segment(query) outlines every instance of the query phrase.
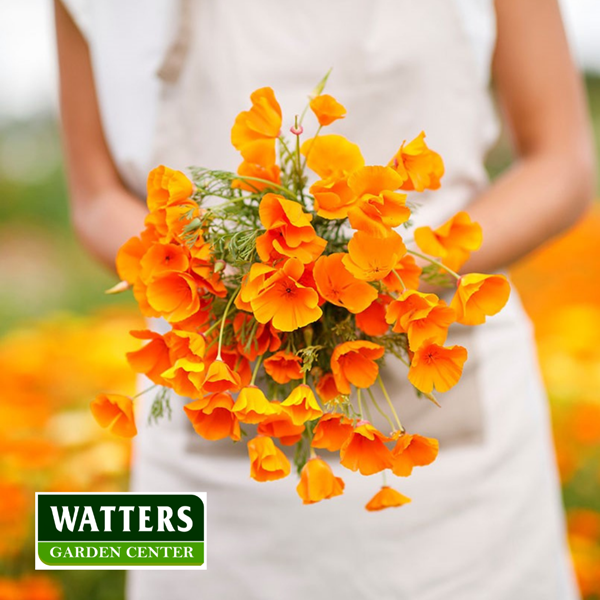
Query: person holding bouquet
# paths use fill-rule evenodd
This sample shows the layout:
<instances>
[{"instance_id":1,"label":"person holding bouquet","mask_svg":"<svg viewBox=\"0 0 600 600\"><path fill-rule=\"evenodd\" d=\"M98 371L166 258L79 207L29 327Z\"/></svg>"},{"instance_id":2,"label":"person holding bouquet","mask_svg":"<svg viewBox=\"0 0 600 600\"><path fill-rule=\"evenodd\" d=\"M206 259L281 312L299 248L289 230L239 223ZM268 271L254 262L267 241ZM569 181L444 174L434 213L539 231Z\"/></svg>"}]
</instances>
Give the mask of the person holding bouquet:
<instances>
[{"instance_id":1,"label":"person holding bouquet","mask_svg":"<svg viewBox=\"0 0 600 600\"><path fill-rule=\"evenodd\" d=\"M74 226L86 248L111 267L121 246L143 229L148 172L163 164L183 172L190 165L251 175L239 166L240 134L230 127L254 90L253 103L274 105L265 85L275 90L287 130L297 136L305 96L331 66L328 86L348 111L324 126L359 143L366 160L399 172L406 155L419 157L430 166L400 175L404 187L420 194L411 217L415 248L428 244L419 230L436 239L452 228L479 223L484 236L481 249L445 266L460 279L466 273L498 273L575 222L593 197L593 156L581 83L570 58L556 0L466 0L289 2L277 0L255 2L202 0L136 2L56 0L63 129ZM156 426L145 425L152 406L142 401L134 450L133 491L207 491L209 496L210 566L206 572L133 571L129 578L129 598L274 598L466 598L549 600L577 599L565 545L558 481L553 460L545 394L538 372L530 323L514 289L504 309L477 328L450 325L447 343L469 349L461 383L441 395L442 410L415 395L401 360L386 360L381 369L382 388L407 429L440 441L440 455L433 464L402 481L402 508L387 509L380 494L371 500L374 478L344 469L345 490L338 481L330 495L336 498L305 507L280 480L261 484L249 478L246 444L208 441L195 433L182 409ZM491 76L520 160L491 185L482 164L499 131L488 87ZM264 197L265 220L286 202ZM350 258L368 250L366 240L348 244ZM432 280L421 290L432 290L450 302L451 297ZM306 151L306 164L321 177L316 159ZM267 259L275 242L256 241ZM187 400L173 394L170 403L180 409ZM157 333L166 332L164 320L151 323ZM360 264L344 265L360 278ZM322 196L320 213L333 210ZM286 330L287 322L274 322L276 330ZM312 238L306 250L318 254ZM311 104L315 119L324 114Z\"/></svg>"}]
</instances>

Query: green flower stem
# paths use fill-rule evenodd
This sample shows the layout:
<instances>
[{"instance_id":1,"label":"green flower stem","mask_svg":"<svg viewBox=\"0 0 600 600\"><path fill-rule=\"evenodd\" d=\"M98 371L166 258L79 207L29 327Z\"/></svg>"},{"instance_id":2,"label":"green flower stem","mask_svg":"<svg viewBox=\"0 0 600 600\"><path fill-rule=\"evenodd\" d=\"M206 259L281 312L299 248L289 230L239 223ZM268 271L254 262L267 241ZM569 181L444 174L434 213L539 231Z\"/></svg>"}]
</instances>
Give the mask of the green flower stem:
<instances>
[{"instance_id":1,"label":"green flower stem","mask_svg":"<svg viewBox=\"0 0 600 600\"><path fill-rule=\"evenodd\" d=\"M357 392L358 410L360 418L361 420L363 417L363 413L361 395L361 388L356 387Z\"/></svg>"},{"instance_id":2,"label":"green flower stem","mask_svg":"<svg viewBox=\"0 0 600 600\"><path fill-rule=\"evenodd\" d=\"M402 287L403 292L405 292L407 288L401 277L394 268L392 271L399 281Z\"/></svg>"},{"instance_id":3,"label":"green flower stem","mask_svg":"<svg viewBox=\"0 0 600 600\"><path fill-rule=\"evenodd\" d=\"M159 386L157 385L159 384L153 384L153 385L138 393L131 397L134 399L145 394L150 391Z\"/></svg>"},{"instance_id":4,"label":"green flower stem","mask_svg":"<svg viewBox=\"0 0 600 600\"><path fill-rule=\"evenodd\" d=\"M219 337L218 343L218 347L216 360L222 360L221 352L223 336L224 332L226 319L231 306L237 297L240 291L240 285L232 295L227 304L221 321Z\"/></svg>"},{"instance_id":5,"label":"green flower stem","mask_svg":"<svg viewBox=\"0 0 600 600\"><path fill-rule=\"evenodd\" d=\"M262 355L258 355L255 366L253 372L251 380L250 385L254 385L256 380L259 369L261 365L262 359Z\"/></svg>"},{"instance_id":6,"label":"green flower stem","mask_svg":"<svg viewBox=\"0 0 600 600\"><path fill-rule=\"evenodd\" d=\"M371 389L372 388L368 388L367 390L370 396L370 398L377 411L386 419L390 426L392 432L394 429L394 425L392 421L389 417L381 408L375 399L375 398Z\"/></svg>"},{"instance_id":7,"label":"green flower stem","mask_svg":"<svg viewBox=\"0 0 600 600\"><path fill-rule=\"evenodd\" d=\"M404 432L405 430L394 408L393 404L383 383L382 379L380 375L378 375L377 379L383 394L388 404L396 422L399 430Z\"/></svg>"},{"instance_id":8,"label":"green flower stem","mask_svg":"<svg viewBox=\"0 0 600 600\"><path fill-rule=\"evenodd\" d=\"M459 280L461 276L451 269L439 261L417 251L411 250L407 250L408 253L421 258L427 261L432 264L434 264L440 268L444 270L454 277L455 279Z\"/></svg>"}]
</instances>

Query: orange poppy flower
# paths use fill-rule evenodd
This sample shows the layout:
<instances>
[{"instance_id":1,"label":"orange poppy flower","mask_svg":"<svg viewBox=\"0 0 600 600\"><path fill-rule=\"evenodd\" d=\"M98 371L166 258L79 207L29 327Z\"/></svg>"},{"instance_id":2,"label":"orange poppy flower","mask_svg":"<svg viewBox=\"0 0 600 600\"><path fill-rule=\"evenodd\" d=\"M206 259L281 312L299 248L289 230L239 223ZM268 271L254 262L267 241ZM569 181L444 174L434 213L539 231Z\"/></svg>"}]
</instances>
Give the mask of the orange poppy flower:
<instances>
[{"instance_id":1,"label":"orange poppy flower","mask_svg":"<svg viewBox=\"0 0 600 600\"><path fill-rule=\"evenodd\" d=\"M150 281L146 289L146 296L149 306L170 322L177 322L191 317L200 307L200 302L196 280L190 274L178 272L166 272Z\"/></svg>"},{"instance_id":2,"label":"orange poppy flower","mask_svg":"<svg viewBox=\"0 0 600 600\"><path fill-rule=\"evenodd\" d=\"M337 389L342 393L348 395L351 391L350 384L360 388L368 388L374 383L379 372L379 367L375 361L384 355L384 347L368 341L357 340L345 342L336 346L331 356L331 367Z\"/></svg>"},{"instance_id":3,"label":"orange poppy flower","mask_svg":"<svg viewBox=\"0 0 600 600\"><path fill-rule=\"evenodd\" d=\"M95 419L100 426L109 430L113 433L121 437L132 438L137 434L137 429L135 424L132 399L126 396L115 394L100 394L90 404L91 411Z\"/></svg>"},{"instance_id":4,"label":"orange poppy flower","mask_svg":"<svg viewBox=\"0 0 600 600\"><path fill-rule=\"evenodd\" d=\"M239 310L244 310L248 312L252 312L251 300L256 297L261 290L265 287L269 279L273 277L277 272L277 268L261 263L253 263L248 273L243 277L240 291L234 303Z\"/></svg>"},{"instance_id":5,"label":"orange poppy flower","mask_svg":"<svg viewBox=\"0 0 600 600\"><path fill-rule=\"evenodd\" d=\"M166 272L171 271L184 272L188 270L190 263L188 253L186 247L180 245L155 243L146 252L140 262L140 276L143 281L148 283L156 277Z\"/></svg>"},{"instance_id":6,"label":"orange poppy flower","mask_svg":"<svg viewBox=\"0 0 600 600\"><path fill-rule=\"evenodd\" d=\"M321 126L327 126L337 120L345 117L346 113L346 108L330 95L326 94L315 96L310 102L310 107Z\"/></svg>"},{"instance_id":7,"label":"orange poppy flower","mask_svg":"<svg viewBox=\"0 0 600 600\"><path fill-rule=\"evenodd\" d=\"M427 340L442 345L446 340L449 326L455 321L456 312L434 294L426 294L413 290L407 290L398 299L391 302L387 309L386 319L389 324L393 324L393 331L397 333L407 333L410 349L414 351L418 348Z\"/></svg>"},{"instance_id":8,"label":"orange poppy flower","mask_svg":"<svg viewBox=\"0 0 600 600\"><path fill-rule=\"evenodd\" d=\"M343 264L356 278L367 281L381 280L389 274L400 259L406 252L406 248L400 236L392 230L388 237L383 238L373 237L361 231L356 231L348 244L348 254L343 257Z\"/></svg>"},{"instance_id":9,"label":"orange poppy flower","mask_svg":"<svg viewBox=\"0 0 600 600\"><path fill-rule=\"evenodd\" d=\"M272 326L259 323L250 315L240 312L235 317L233 323L234 331L237 341L238 339L237 349L240 354L246 358L253 361L267 352L275 352L281 345L281 339L277 331Z\"/></svg>"},{"instance_id":10,"label":"orange poppy flower","mask_svg":"<svg viewBox=\"0 0 600 600\"><path fill-rule=\"evenodd\" d=\"M147 181L147 203L148 207L151 212L165 208L169 205L188 199L193 193L193 184L184 173L169 168L162 165L150 171Z\"/></svg>"},{"instance_id":11,"label":"orange poppy flower","mask_svg":"<svg viewBox=\"0 0 600 600\"><path fill-rule=\"evenodd\" d=\"M116 258L116 267L119 277L123 280L133 284L137 281L140 275L141 267L141 261L151 244L150 240L137 237L132 237L119 248Z\"/></svg>"},{"instance_id":12,"label":"orange poppy flower","mask_svg":"<svg viewBox=\"0 0 600 600\"><path fill-rule=\"evenodd\" d=\"M289 461L280 449L276 447L271 438L259 435L248 442L248 449L251 466L251 477L257 481L261 482L270 481L281 479L289 475L291 468Z\"/></svg>"},{"instance_id":13,"label":"orange poppy flower","mask_svg":"<svg viewBox=\"0 0 600 600\"><path fill-rule=\"evenodd\" d=\"M390 451L384 444L390 440L367 421L360 421L357 426L344 443L340 450L340 463L345 467L353 471L358 471L363 475L370 475L391 467L392 459Z\"/></svg>"},{"instance_id":14,"label":"orange poppy flower","mask_svg":"<svg viewBox=\"0 0 600 600\"><path fill-rule=\"evenodd\" d=\"M345 484L341 478L334 476L330 466L322 459L318 457L313 457L307 461L301 471L300 480L296 489L304 504L311 504L343 494Z\"/></svg>"},{"instance_id":15,"label":"orange poppy flower","mask_svg":"<svg viewBox=\"0 0 600 600\"><path fill-rule=\"evenodd\" d=\"M297 202L285 199L280 195L269 193L262 198L259 207L259 214L261 222L267 231L256 239L256 250L263 262L269 262L283 257L296 258L305 264L312 262L321 255L327 243L324 239L317 236L311 224L312 215L304 212L301 205Z\"/></svg>"},{"instance_id":16,"label":"orange poppy flower","mask_svg":"<svg viewBox=\"0 0 600 600\"><path fill-rule=\"evenodd\" d=\"M233 370L222 360L216 359L208 366L202 387L205 392L210 393L218 393L228 391L235 391L241 388L241 380L239 374Z\"/></svg>"},{"instance_id":17,"label":"orange poppy flower","mask_svg":"<svg viewBox=\"0 0 600 600\"><path fill-rule=\"evenodd\" d=\"M418 289L422 270L417 264L413 256L406 254L398 261L391 272L387 276L382 279L382 282L389 291L401 292L405 289Z\"/></svg>"},{"instance_id":18,"label":"orange poppy flower","mask_svg":"<svg viewBox=\"0 0 600 600\"><path fill-rule=\"evenodd\" d=\"M327 413L322 416L314 429L311 446L315 448L319 448L328 450L332 452L339 451L343 444L353 432L352 420L340 413Z\"/></svg>"},{"instance_id":19,"label":"orange poppy flower","mask_svg":"<svg viewBox=\"0 0 600 600\"><path fill-rule=\"evenodd\" d=\"M204 359L206 344L202 335L196 333L179 330L174 330L163 335L163 340L169 348L170 367L161 374L162 378L177 394L191 398L198 398L202 391L202 387L205 376L204 372L205 368Z\"/></svg>"},{"instance_id":20,"label":"orange poppy flower","mask_svg":"<svg viewBox=\"0 0 600 600\"><path fill-rule=\"evenodd\" d=\"M286 408L291 417L292 421L294 425L301 425L306 422L320 417L323 413L314 394L309 386L305 384L299 384L281 404L282 408Z\"/></svg>"},{"instance_id":21,"label":"orange poppy flower","mask_svg":"<svg viewBox=\"0 0 600 600\"><path fill-rule=\"evenodd\" d=\"M152 381L159 385L167 385L166 381L162 378L162 373L171 367L171 362L169 354L169 348L162 336L158 333L146 330L138 331L133 330L129 333L135 338L149 341L138 350L126 353L126 357L130 365L135 372L144 374Z\"/></svg>"},{"instance_id":22,"label":"orange poppy flower","mask_svg":"<svg viewBox=\"0 0 600 600\"><path fill-rule=\"evenodd\" d=\"M273 90L267 86L253 92L250 97L252 104L251 110L241 112L236 118L231 133L231 143L241 154L245 161L268 168L274 165L276 160L275 149L275 140L279 136L282 122L282 115L280 106L275 97Z\"/></svg>"},{"instance_id":23,"label":"orange poppy flower","mask_svg":"<svg viewBox=\"0 0 600 600\"><path fill-rule=\"evenodd\" d=\"M232 182L231 187L241 189L252 193L261 192L270 187L269 182L276 184L280 184L281 182L279 166L275 164L266 167L244 161L238 166L237 174L242 177L253 178L248 180L242 179L236 179ZM256 181L256 179L261 179L266 181Z\"/></svg>"},{"instance_id":24,"label":"orange poppy flower","mask_svg":"<svg viewBox=\"0 0 600 600\"><path fill-rule=\"evenodd\" d=\"M335 379L332 373L328 372L321 377L316 384L315 388L319 396L324 403L328 403L333 402L342 395L335 383Z\"/></svg>"},{"instance_id":25,"label":"orange poppy flower","mask_svg":"<svg viewBox=\"0 0 600 600\"><path fill-rule=\"evenodd\" d=\"M233 412L240 421L247 423L254 424L259 423L267 417L279 413L278 408L272 405L261 390L257 386L251 385L241 389L233 408Z\"/></svg>"},{"instance_id":26,"label":"orange poppy flower","mask_svg":"<svg viewBox=\"0 0 600 600\"><path fill-rule=\"evenodd\" d=\"M356 169L364 166L364 160L358 146L338 135L326 135L308 140L301 145L301 152L306 158L306 165L321 178L311 186L310 191L314 198L314 208L318 215L327 219L347 218L349 207L358 199L348 185L348 177Z\"/></svg>"},{"instance_id":27,"label":"orange poppy flower","mask_svg":"<svg viewBox=\"0 0 600 600\"><path fill-rule=\"evenodd\" d=\"M263 324L271 321L273 326L280 331L287 332L295 330L318 320L323 313L318 306L319 297L316 291L299 283L304 271L304 267L298 259L288 259L278 271L266 280L258 294L249 300L256 320Z\"/></svg>"},{"instance_id":28,"label":"orange poppy flower","mask_svg":"<svg viewBox=\"0 0 600 600\"><path fill-rule=\"evenodd\" d=\"M206 440L215 441L229 437L234 441L239 441L241 438L239 422L232 410L234 403L230 393L215 393L187 404L183 407L185 412L192 424L195 431Z\"/></svg>"},{"instance_id":29,"label":"orange poppy flower","mask_svg":"<svg viewBox=\"0 0 600 600\"><path fill-rule=\"evenodd\" d=\"M472 252L479 249L483 239L481 225L472 221L468 213L461 211L435 230L427 226L417 228L414 233L415 242L423 252L431 256L439 257L444 265L456 271L460 269L469 257Z\"/></svg>"},{"instance_id":30,"label":"orange poppy flower","mask_svg":"<svg viewBox=\"0 0 600 600\"><path fill-rule=\"evenodd\" d=\"M502 275L488 275L473 273L462 276L459 281L456 292L450 305L456 312L458 322L465 325L478 325L485 322L487 316L492 316L498 313L506 304L510 295L510 285L506 277Z\"/></svg>"},{"instance_id":31,"label":"orange poppy flower","mask_svg":"<svg viewBox=\"0 0 600 600\"><path fill-rule=\"evenodd\" d=\"M191 199L180 200L148 213L144 220L147 230L151 230L153 240L162 243L181 242L184 229L191 219L199 216L203 209L199 209L198 205Z\"/></svg>"},{"instance_id":32,"label":"orange poppy flower","mask_svg":"<svg viewBox=\"0 0 600 600\"><path fill-rule=\"evenodd\" d=\"M424 140L425 135L423 131L415 139L408 143L404 142L389 164L401 177L403 181L401 189L408 191L414 190L421 192L427 189L434 190L440 188L440 180L444 173L444 166L441 156L428 148Z\"/></svg>"},{"instance_id":33,"label":"orange poppy flower","mask_svg":"<svg viewBox=\"0 0 600 600\"><path fill-rule=\"evenodd\" d=\"M421 436L417 434L410 434L404 433L399 436L396 444L392 451L392 470L395 475L400 476L409 476L415 466L425 466L430 464L436 459L439 449L439 443L437 439Z\"/></svg>"},{"instance_id":34,"label":"orange poppy flower","mask_svg":"<svg viewBox=\"0 0 600 600\"><path fill-rule=\"evenodd\" d=\"M375 337L384 335L388 331L389 326L386 320L386 308L393 298L385 294L381 294L364 310L356 315L356 326L367 335Z\"/></svg>"},{"instance_id":35,"label":"orange poppy flower","mask_svg":"<svg viewBox=\"0 0 600 600\"><path fill-rule=\"evenodd\" d=\"M367 283L358 279L347 270L343 263L344 253L335 253L327 256L323 256L318 259L313 270L316 286L321 296L331 303L345 308L352 313L357 313L366 309L377 297L377 290Z\"/></svg>"},{"instance_id":36,"label":"orange poppy flower","mask_svg":"<svg viewBox=\"0 0 600 600\"><path fill-rule=\"evenodd\" d=\"M463 366L467 358L467 350L460 346L443 347L434 343L424 343L414 354L408 374L409 381L420 391L426 393L431 393L434 388L439 392L446 392L458 382L462 374Z\"/></svg>"},{"instance_id":37,"label":"orange poppy flower","mask_svg":"<svg viewBox=\"0 0 600 600\"><path fill-rule=\"evenodd\" d=\"M223 346L221 349L221 358L230 370L236 373L240 379L240 387L244 387L250 384L252 376L252 369L249 360L239 354L235 346L229 347ZM207 364L216 359L217 353L217 344L214 344L207 352L205 363Z\"/></svg>"},{"instance_id":38,"label":"orange poppy flower","mask_svg":"<svg viewBox=\"0 0 600 600\"><path fill-rule=\"evenodd\" d=\"M389 235L389 230L400 225L408 220L410 216L410 210L406 205L406 194L394 192L401 186L402 178L392 168L377 166L367 166L356 170L348 179L348 185L358 199L348 211L348 216L351 226L355 229L363 231L373 236L382 237Z\"/></svg>"},{"instance_id":39,"label":"orange poppy flower","mask_svg":"<svg viewBox=\"0 0 600 600\"><path fill-rule=\"evenodd\" d=\"M383 486L368 503L365 507L368 511L377 511L392 507L398 507L411 502L411 499L401 494L389 486Z\"/></svg>"},{"instance_id":40,"label":"orange poppy flower","mask_svg":"<svg viewBox=\"0 0 600 600\"><path fill-rule=\"evenodd\" d=\"M304 378L301 369L302 363L302 359L298 356L288 351L279 351L263 361L263 366L267 374L275 381L280 384L285 384L292 380L298 380Z\"/></svg>"},{"instance_id":41,"label":"orange poppy flower","mask_svg":"<svg viewBox=\"0 0 600 600\"><path fill-rule=\"evenodd\" d=\"M300 440L305 429L305 425L295 425L292 420L290 413L276 401L271 403L277 410L276 414L268 416L260 422L257 429L257 433L267 436L278 438L281 444L286 445L294 445Z\"/></svg>"}]
</instances>

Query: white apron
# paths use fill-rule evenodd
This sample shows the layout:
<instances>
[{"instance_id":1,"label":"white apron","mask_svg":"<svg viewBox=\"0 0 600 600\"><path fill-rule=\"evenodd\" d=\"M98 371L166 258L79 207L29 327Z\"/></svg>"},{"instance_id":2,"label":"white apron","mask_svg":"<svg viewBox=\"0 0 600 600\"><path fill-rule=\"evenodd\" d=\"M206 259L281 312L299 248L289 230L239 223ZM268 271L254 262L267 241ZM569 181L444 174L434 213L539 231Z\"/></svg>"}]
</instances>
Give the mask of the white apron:
<instances>
[{"instance_id":1,"label":"white apron","mask_svg":"<svg viewBox=\"0 0 600 600\"><path fill-rule=\"evenodd\" d=\"M207 442L196 436L181 408L186 399L173 397L173 419L148 428L144 404L137 418L140 432L135 442L132 489L138 491L208 491L208 570L204 572L132 571L128 581L130 600L176 599L253 600L356 598L441 600L572 600L577 598L565 545L558 484L553 458L545 394L539 376L530 324L514 291L506 308L482 327L453 326L448 342L467 346L469 356L462 381L441 397L442 410L414 397L401 362L388 360L382 374L406 429L441 439L439 460L404 480L388 476L388 483L414 500L411 505L370 514L363 507L381 485L381 476L363 477L332 463L336 474L347 482L344 496L307 507L296 497L294 476L278 482L258 483L250 479L245 444ZM368 164L385 164L402 142L425 130L428 144L443 155L447 170L439 192L411 196L421 202L415 222L438 225L463 208L488 184L482 161L498 130L488 94L489 61L493 45L494 18L492 0L202 0L68 1L90 44L102 116L108 142L124 181L142 197L148 170L160 163L182 170L191 165L234 170L241 159L230 143L229 131L237 112L248 108L250 91L268 84L274 88L284 113L284 132L304 106L306 95L329 67L334 67L327 90L348 108L348 117L330 128L360 145Z\"/></svg>"}]
</instances>

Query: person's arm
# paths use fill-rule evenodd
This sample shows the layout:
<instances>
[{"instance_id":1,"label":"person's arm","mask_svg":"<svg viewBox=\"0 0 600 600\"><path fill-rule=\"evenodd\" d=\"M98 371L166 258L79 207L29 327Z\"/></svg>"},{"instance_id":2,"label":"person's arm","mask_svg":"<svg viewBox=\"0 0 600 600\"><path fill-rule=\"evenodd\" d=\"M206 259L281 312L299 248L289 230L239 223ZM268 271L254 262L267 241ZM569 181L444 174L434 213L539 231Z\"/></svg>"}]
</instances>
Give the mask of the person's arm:
<instances>
[{"instance_id":1,"label":"person's arm","mask_svg":"<svg viewBox=\"0 0 600 600\"><path fill-rule=\"evenodd\" d=\"M501 107L513 139L518 161L467 209L473 219L482 225L484 240L481 250L473 254L460 272L490 272L509 265L573 224L585 211L594 195L595 178L594 174L595 160L582 83L570 55L556 0L496 0L498 37L493 63L493 74Z\"/></svg>"},{"instance_id":2,"label":"person's arm","mask_svg":"<svg viewBox=\"0 0 600 600\"><path fill-rule=\"evenodd\" d=\"M143 221L147 212L142 201L126 190L120 179L107 147L101 123L87 43L60 0L55 0L55 14L60 80L60 103L67 176L70 194L72 220L77 235L89 251L105 264L113 268L118 248L130 237L139 234L143 227Z\"/></svg>"}]
</instances>

